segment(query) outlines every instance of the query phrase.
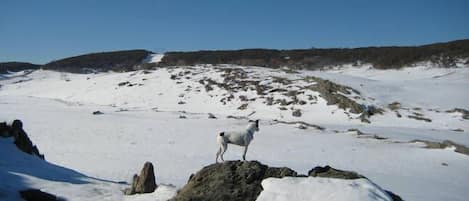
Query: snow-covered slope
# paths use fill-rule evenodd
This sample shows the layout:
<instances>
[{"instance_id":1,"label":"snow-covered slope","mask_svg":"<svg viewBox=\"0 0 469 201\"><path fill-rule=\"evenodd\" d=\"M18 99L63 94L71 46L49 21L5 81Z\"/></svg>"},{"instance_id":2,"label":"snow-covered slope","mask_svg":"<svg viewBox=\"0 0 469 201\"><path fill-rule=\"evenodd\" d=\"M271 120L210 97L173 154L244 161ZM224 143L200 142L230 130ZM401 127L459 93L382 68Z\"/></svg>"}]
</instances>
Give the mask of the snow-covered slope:
<instances>
[{"instance_id":1,"label":"snow-covered slope","mask_svg":"<svg viewBox=\"0 0 469 201\"><path fill-rule=\"evenodd\" d=\"M92 177L114 181L129 181L146 160L155 164L157 182L182 186L187 180L190 174L215 161L216 143L215 136L219 131L244 128L247 120L239 117L261 119L260 132L256 135L247 155L248 160L258 160L272 166L287 166L304 173L316 165L329 165L342 169L357 171L407 200L465 200L469 195L465 189L469 179L464 173L469 167L469 157L449 149L424 149L422 143L408 143L415 139L435 141L451 140L469 146L469 125L460 112L445 112L453 108L466 108L467 92L461 89L469 85L468 68L450 68L445 70L430 68L403 69L399 71L382 71L355 67L326 71L304 71L296 72L286 69L273 69L224 65L215 67L211 66L160 68L154 70L123 73L73 74L39 70L23 76L19 74L13 77L0 80L0 118L15 118L22 119L31 138L51 162L74 169ZM348 109L341 109L336 105L327 105L326 100L313 90L296 93L296 103L289 91L302 91L302 87L315 84L308 76L315 76L330 79L358 90L359 94L352 92L347 96L361 104L374 105L384 109L384 114L371 116L371 124L363 123ZM451 104L440 100L432 100L439 96L424 93L437 93L420 84L420 81L444 87L448 93L461 95L452 97ZM240 159L242 149L231 145L224 158L229 160ZM429 122L408 118L416 113L433 121ZM387 105L398 100L402 107L392 111ZM258 93L256 86L269 86L266 94ZM324 130L308 127L309 124L320 125ZM359 135L351 128L356 128L368 135ZM213 113L218 119L208 119L208 113ZM96 110L102 111L104 115L91 115ZM149 194L137 199L154 199ZM293 116L295 110L301 110L301 116ZM424 104L420 103L419 97L427 97ZM404 79L397 79L408 74L414 74ZM423 95L411 93L409 88ZM282 99L292 104L282 104ZM270 96L273 100L272 104L268 104ZM124 197L131 200L138 197ZM300 99L307 103L300 104Z\"/></svg>"},{"instance_id":2,"label":"snow-covered slope","mask_svg":"<svg viewBox=\"0 0 469 201\"><path fill-rule=\"evenodd\" d=\"M351 67L328 71L306 71L294 72L287 70L225 65L216 67L210 66L162 68L152 71L139 71L123 73L77 74L62 73L50 71L36 71L31 74L1 81L0 96L27 96L45 98L63 101L72 104L93 104L111 106L124 110L138 110L183 111L191 113L211 113L224 116L241 116L253 118L276 120L287 122L303 122L341 131L352 127L382 136L407 141L419 138L413 134L420 133L425 137L421 140L441 141L449 139L468 145L469 141L460 134L469 132L469 125L459 112L450 111L455 108L469 108L468 101L469 95L465 87L469 86L469 68L433 68L423 67L405 68L401 70L376 70L365 67ZM372 105L384 109L384 114L370 116L371 124L363 124L358 117L348 109L342 109L323 98L325 97L313 88L317 82L311 76L322 77L351 87L349 96L338 91L360 105ZM406 133L406 129L412 129L412 133L397 136L393 133ZM400 104L397 108L391 110L388 105L393 103ZM300 112L295 117L294 111ZM383 130L379 133L376 128Z\"/></svg>"},{"instance_id":3,"label":"snow-covered slope","mask_svg":"<svg viewBox=\"0 0 469 201\"><path fill-rule=\"evenodd\" d=\"M306 178L285 177L281 179L275 178L270 178L266 179L261 183L264 189L256 200L259 201L283 201L287 200L304 201L318 200L339 201L393 201L386 192L376 185L366 179L347 180L330 178L304 177Z\"/></svg>"},{"instance_id":4,"label":"snow-covered slope","mask_svg":"<svg viewBox=\"0 0 469 201\"><path fill-rule=\"evenodd\" d=\"M86 200L90 201L97 200L108 200L112 201L124 199L122 190L129 185L109 180L105 180L87 176L74 170L56 165L48 162L37 157L20 151L13 143L13 138L0 138L0 158L2 159L0 165L0 200L17 201L22 200L18 191L34 188L53 194L60 198L66 198L66 200ZM163 185L157 191L151 194L152 200L165 200L173 196L176 188ZM137 201L140 196L135 196Z\"/></svg>"},{"instance_id":5,"label":"snow-covered slope","mask_svg":"<svg viewBox=\"0 0 469 201\"><path fill-rule=\"evenodd\" d=\"M0 187L0 200L22 200L18 191L30 188L36 188L56 195L60 197L74 198L74 200L116 200L120 193L116 183L106 181L102 181L88 177L76 171L55 165L41 159L35 156L24 153L17 149L13 142L12 138L0 138L0 158L2 159L0 165L0 178L1 182Z\"/></svg>"}]
</instances>

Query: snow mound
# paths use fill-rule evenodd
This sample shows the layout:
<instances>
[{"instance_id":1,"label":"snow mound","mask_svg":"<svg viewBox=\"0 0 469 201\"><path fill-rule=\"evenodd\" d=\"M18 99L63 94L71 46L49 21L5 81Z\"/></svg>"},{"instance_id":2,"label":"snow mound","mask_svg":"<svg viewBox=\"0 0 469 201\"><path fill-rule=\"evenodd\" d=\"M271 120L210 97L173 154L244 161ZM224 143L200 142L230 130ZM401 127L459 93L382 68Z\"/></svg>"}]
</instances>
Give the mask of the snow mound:
<instances>
[{"instance_id":1,"label":"snow mound","mask_svg":"<svg viewBox=\"0 0 469 201\"><path fill-rule=\"evenodd\" d=\"M257 199L257 201L285 201L289 200L304 201L320 201L324 200L333 201L392 201L392 198L383 190L378 186L366 179L347 180L330 178L308 177L286 177L282 178L267 178L262 181L263 190Z\"/></svg>"}]
</instances>

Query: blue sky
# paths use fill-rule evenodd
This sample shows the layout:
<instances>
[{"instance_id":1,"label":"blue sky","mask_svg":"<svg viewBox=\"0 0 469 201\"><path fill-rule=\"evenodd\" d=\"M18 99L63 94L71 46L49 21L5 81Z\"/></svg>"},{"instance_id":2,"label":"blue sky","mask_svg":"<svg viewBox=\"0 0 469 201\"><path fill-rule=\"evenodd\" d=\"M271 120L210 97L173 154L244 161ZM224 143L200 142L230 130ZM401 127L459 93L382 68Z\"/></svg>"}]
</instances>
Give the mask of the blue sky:
<instances>
[{"instance_id":1,"label":"blue sky","mask_svg":"<svg viewBox=\"0 0 469 201\"><path fill-rule=\"evenodd\" d=\"M469 38L469 0L330 0L326 1L302 0L292 1L262 0L132 0L125 1L117 0L46 0L42 1L2 0L0 4L0 61L24 61L36 63L46 63L55 59L93 52L128 49L145 49L156 51L257 48L275 48L279 49L376 46L391 45L415 45Z\"/></svg>"}]
</instances>

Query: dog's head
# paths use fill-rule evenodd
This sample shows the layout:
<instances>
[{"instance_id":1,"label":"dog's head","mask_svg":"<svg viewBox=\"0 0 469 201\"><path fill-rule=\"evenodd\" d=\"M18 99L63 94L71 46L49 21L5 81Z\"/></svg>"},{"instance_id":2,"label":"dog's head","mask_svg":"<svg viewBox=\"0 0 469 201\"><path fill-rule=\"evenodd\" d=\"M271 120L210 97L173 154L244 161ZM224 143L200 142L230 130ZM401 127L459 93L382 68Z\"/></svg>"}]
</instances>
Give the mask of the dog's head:
<instances>
[{"instance_id":1,"label":"dog's head","mask_svg":"<svg viewBox=\"0 0 469 201\"><path fill-rule=\"evenodd\" d=\"M255 130L255 131L259 131L259 120L249 120L249 121L253 126Z\"/></svg>"}]
</instances>

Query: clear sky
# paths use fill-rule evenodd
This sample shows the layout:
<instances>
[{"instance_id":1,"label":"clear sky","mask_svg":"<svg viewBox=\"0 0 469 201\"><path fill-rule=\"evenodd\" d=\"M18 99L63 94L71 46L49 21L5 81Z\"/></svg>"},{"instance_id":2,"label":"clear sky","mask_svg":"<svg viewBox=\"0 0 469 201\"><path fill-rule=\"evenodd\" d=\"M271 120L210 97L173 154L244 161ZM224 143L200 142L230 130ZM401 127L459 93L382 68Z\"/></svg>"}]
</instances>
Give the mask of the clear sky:
<instances>
[{"instance_id":1,"label":"clear sky","mask_svg":"<svg viewBox=\"0 0 469 201\"><path fill-rule=\"evenodd\" d=\"M296 48L357 47L362 46L415 45L469 38L469 0L326 0L322 1L308 0L132 0L125 1L116 0L0 0L0 61L23 61L37 63L45 63L55 59L93 52L128 49L145 49L158 52L181 50L263 48L291 49Z\"/></svg>"}]
</instances>

